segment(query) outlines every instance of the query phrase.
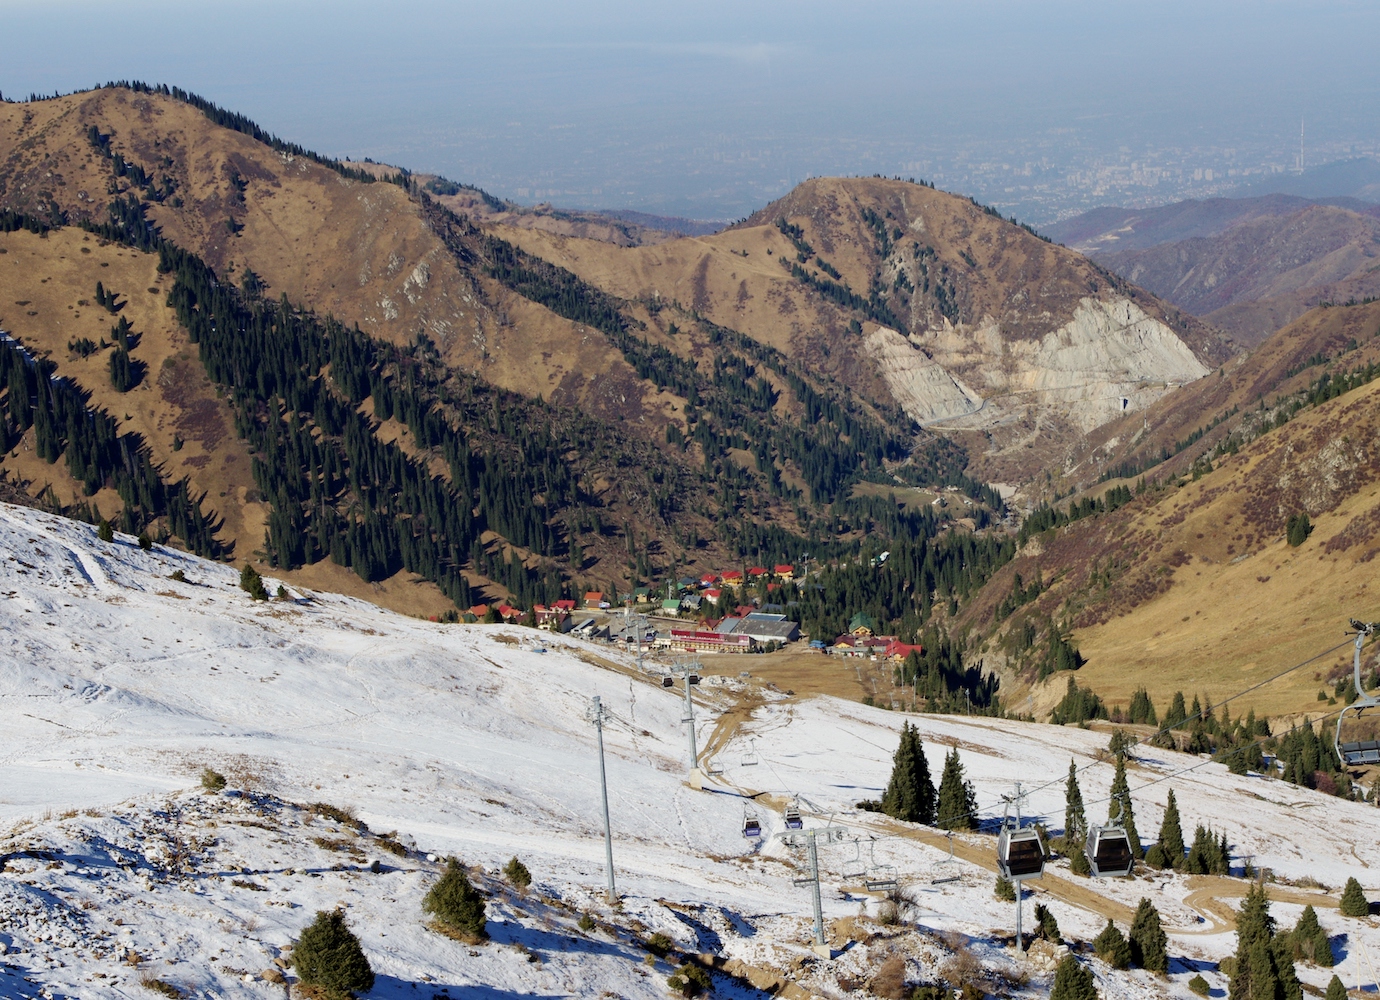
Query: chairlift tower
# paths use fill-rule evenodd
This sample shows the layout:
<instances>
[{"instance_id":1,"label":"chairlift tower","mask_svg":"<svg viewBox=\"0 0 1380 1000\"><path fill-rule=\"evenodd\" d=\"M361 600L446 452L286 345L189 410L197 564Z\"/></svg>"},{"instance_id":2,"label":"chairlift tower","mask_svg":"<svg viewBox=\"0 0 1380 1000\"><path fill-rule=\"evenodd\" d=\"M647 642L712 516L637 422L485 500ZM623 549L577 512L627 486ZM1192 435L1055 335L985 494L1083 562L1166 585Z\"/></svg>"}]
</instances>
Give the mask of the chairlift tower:
<instances>
[{"instance_id":1,"label":"chairlift tower","mask_svg":"<svg viewBox=\"0 0 1380 1000\"><path fill-rule=\"evenodd\" d=\"M636 661L639 672L643 671L644 667L643 656L643 637L648 625L646 616L640 613L633 612L631 604L625 604L623 613L625 635L628 625L632 626L636 638L637 652Z\"/></svg>"},{"instance_id":2,"label":"chairlift tower","mask_svg":"<svg viewBox=\"0 0 1380 1000\"><path fill-rule=\"evenodd\" d=\"M823 827L787 831L776 836L789 847L806 847L810 876L792 880L796 886L809 886L812 893L814 942L811 950L821 957L832 958L832 952L825 940L822 913L818 859L818 844L820 840L826 845L841 842L847 837L848 829L830 823Z\"/></svg>"},{"instance_id":3,"label":"chairlift tower","mask_svg":"<svg viewBox=\"0 0 1380 1000\"><path fill-rule=\"evenodd\" d=\"M595 695L587 712L587 719L595 725L597 734L606 855L607 891L607 900L610 905L616 904L618 898L616 890L611 838L611 830L607 788L606 770L604 759L603 724L609 714L602 704L600 696Z\"/></svg>"},{"instance_id":4,"label":"chairlift tower","mask_svg":"<svg viewBox=\"0 0 1380 1000\"><path fill-rule=\"evenodd\" d=\"M700 788L705 776L699 766L695 727L694 708L692 696L692 687L700 683L700 672L702 666L698 656L675 660L671 673L679 673L684 682L685 705L681 722L687 726L689 763L689 779L693 787ZM669 687L673 685L673 677L669 675L663 679L663 685Z\"/></svg>"},{"instance_id":5,"label":"chairlift tower","mask_svg":"<svg viewBox=\"0 0 1380 1000\"><path fill-rule=\"evenodd\" d=\"M997 844L998 867L1002 876L1014 883L1016 899L1015 946L1018 953L1023 952L1022 928L1022 882L1028 879L1037 879L1042 876L1045 860L1044 845L1036 828L1021 828L1021 801L1025 796L1018 781L1013 796L1002 796L1005 804L1002 825ZM1016 812L1014 825L1010 822L1009 809L1014 804Z\"/></svg>"},{"instance_id":6,"label":"chairlift tower","mask_svg":"<svg viewBox=\"0 0 1380 1000\"><path fill-rule=\"evenodd\" d=\"M1334 740L1334 748L1344 768L1380 763L1380 741L1376 737L1376 728L1373 722L1368 726L1361 721L1368 716L1374 720L1376 708L1380 708L1380 692L1366 690L1361 667L1362 652L1366 640L1380 627L1380 623L1351 619L1350 624L1357 634L1354 644L1353 679L1356 699L1339 713ZM1345 738L1344 733L1349 714L1353 721L1349 739Z\"/></svg>"}]
</instances>

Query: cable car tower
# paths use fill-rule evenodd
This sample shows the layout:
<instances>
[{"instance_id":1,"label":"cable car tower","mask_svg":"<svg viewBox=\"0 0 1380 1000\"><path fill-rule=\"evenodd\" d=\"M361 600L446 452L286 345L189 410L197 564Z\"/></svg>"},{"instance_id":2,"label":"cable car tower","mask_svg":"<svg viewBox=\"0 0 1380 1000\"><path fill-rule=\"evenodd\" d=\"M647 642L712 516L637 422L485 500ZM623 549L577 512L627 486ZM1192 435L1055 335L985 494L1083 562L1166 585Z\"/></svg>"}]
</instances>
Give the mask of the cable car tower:
<instances>
[{"instance_id":1,"label":"cable car tower","mask_svg":"<svg viewBox=\"0 0 1380 1000\"><path fill-rule=\"evenodd\" d=\"M1001 875L1015 884L1016 902L1016 951L1022 953L1022 884L1024 880L1041 878L1045 862L1045 848L1038 831L1034 827L1022 828L1020 803L1024 796L1017 781L1014 796L1003 796L1004 806L1002 824L997 843L997 862ZM1014 824L1008 812L1014 803L1016 811Z\"/></svg>"},{"instance_id":2,"label":"cable car tower","mask_svg":"<svg viewBox=\"0 0 1380 1000\"><path fill-rule=\"evenodd\" d=\"M1380 623L1366 623L1351 618L1350 625L1357 632L1354 646L1353 679L1357 700L1343 710L1338 718L1334 747L1344 767L1353 767L1380 763L1380 691L1367 691L1363 684L1361 667L1362 649L1367 638L1372 635Z\"/></svg>"},{"instance_id":3,"label":"cable car tower","mask_svg":"<svg viewBox=\"0 0 1380 1000\"><path fill-rule=\"evenodd\" d=\"M663 686L669 688L674 685L674 674L678 672L684 681L685 695L684 713L681 722L687 726L688 736L689 770L688 780L693 788L700 791L706 776L703 770L699 767L692 693L692 687L700 683L701 663L696 656L675 661L671 672L664 676L662 682Z\"/></svg>"},{"instance_id":4,"label":"cable car tower","mask_svg":"<svg viewBox=\"0 0 1380 1000\"><path fill-rule=\"evenodd\" d=\"M832 952L825 939L823 926L818 859L818 846L843 842L849 832L847 828L833 825L831 820L822 827L789 829L776 837L789 847L806 847L810 874L806 877L795 879L794 884L801 886L808 886L812 889L814 952L824 958L832 958Z\"/></svg>"},{"instance_id":5,"label":"cable car tower","mask_svg":"<svg viewBox=\"0 0 1380 1000\"><path fill-rule=\"evenodd\" d=\"M1134 867L1134 858L1128 835L1124 827L1125 803L1119 794L1116 798L1118 809L1116 818L1103 825L1094 825L1090 827L1086 838L1085 849L1093 877L1102 878L1122 877L1130 874Z\"/></svg>"}]
</instances>

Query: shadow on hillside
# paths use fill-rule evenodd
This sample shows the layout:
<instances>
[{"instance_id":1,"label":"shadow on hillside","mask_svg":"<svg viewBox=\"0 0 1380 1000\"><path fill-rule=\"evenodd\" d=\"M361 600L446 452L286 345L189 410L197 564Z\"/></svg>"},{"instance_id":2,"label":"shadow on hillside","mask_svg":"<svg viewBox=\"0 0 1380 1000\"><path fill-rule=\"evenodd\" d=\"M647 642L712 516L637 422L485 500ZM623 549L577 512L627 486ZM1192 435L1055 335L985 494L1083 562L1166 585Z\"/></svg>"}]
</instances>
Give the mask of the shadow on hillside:
<instances>
[{"instance_id":1,"label":"shadow on hillside","mask_svg":"<svg viewBox=\"0 0 1380 1000\"><path fill-rule=\"evenodd\" d=\"M545 994L516 992L485 985L450 985L437 982L413 982L386 975L377 975L375 984L368 994L371 1000L386 1000L390 998L405 998L409 1000L516 1000L528 997L565 997L560 993Z\"/></svg>"}]
</instances>

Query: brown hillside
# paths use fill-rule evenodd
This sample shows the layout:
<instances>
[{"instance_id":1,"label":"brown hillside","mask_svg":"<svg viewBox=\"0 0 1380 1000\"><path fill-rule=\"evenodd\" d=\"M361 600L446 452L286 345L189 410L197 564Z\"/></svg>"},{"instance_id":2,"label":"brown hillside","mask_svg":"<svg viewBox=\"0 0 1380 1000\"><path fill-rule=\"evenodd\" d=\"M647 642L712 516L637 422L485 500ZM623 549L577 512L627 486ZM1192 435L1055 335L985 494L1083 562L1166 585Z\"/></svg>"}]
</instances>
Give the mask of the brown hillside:
<instances>
[{"instance_id":1,"label":"brown hillside","mask_svg":"<svg viewBox=\"0 0 1380 1000\"><path fill-rule=\"evenodd\" d=\"M1197 315L1204 316L1236 335L1243 343L1254 344L1319 301L1360 298L1380 292L1380 218L1334 206L1311 205L1287 215L1270 215L1246 219L1215 235L1166 243L1144 249L1103 253L1098 258L1118 274Z\"/></svg>"},{"instance_id":2,"label":"brown hillside","mask_svg":"<svg viewBox=\"0 0 1380 1000\"><path fill-rule=\"evenodd\" d=\"M1010 482L1026 482L1049 463L1059 464L1083 433L1126 408L1138 411L1174 385L1191 380L1234 353L1234 347L1216 331L1118 280L1080 255L1041 240L965 199L918 185L883 179L822 179L807 181L789 195L720 234L631 249L543 232L498 228L506 238L624 299L672 301L776 348L885 405L900 405L914 418L968 444L978 475ZM843 284L859 298L841 303L824 289ZM777 223L800 227L799 243Z\"/></svg>"},{"instance_id":3,"label":"brown hillside","mask_svg":"<svg viewBox=\"0 0 1380 1000\"><path fill-rule=\"evenodd\" d=\"M1278 399L1304 387L1326 371L1344 371L1380 359L1380 302L1362 305L1316 308L1271 336L1252 353L1229 362L1218 373L1175 390L1151 406L1144 414L1129 416L1096 429L1087 439L1088 447L1069 468L1070 487L1093 489L1101 476L1121 463L1147 463L1165 449L1174 450L1199 430L1206 430L1200 439L1148 474L1155 478L1179 474L1233 432L1239 432L1261 418L1257 412L1263 399L1268 408ZM1319 355L1330 360L1324 365L1312 364ZM1209 429L1210 424L1221 417L1219 425Z\"/></svg>"},{"instance_id":4,"label":"brown hillside","mask_svg":"<svg viewBox=\"0 0 1380 1000\"><path fill-rule=\"evenodd\" d=\"M997 629L1005 637L1027 619L1068 621L1087 663L1076 677L1112 703L1126 705L1135 688L1144 685L1162 710L1175 690L1221 698L1344 641L1346 619L1380 617L1380 595L1375 592L1374 558L1380 553L1380 382L1373 382L1314 409L1306 409L1286 425L1264 435L1197 481L1150 491L1114 513L1092 517L1033 539L1016 561L1001 571L962 616L962 624L991 629L993 606L1010 591L1015 572L1030 580L1038 574L1052 588ZM1234 715L1250 706L1273 715L1324 710L1316 699L1350 662L1344 649L1232 705ZM1294 549L1284 539L1287 518L1306 511L1315 527L1307 542ZM1046 710L1062 693L1068 674L1054 674L1037 697ZM999 663L1012 648L1004 638L990 639L987 655Z\"/></svg>"},{"instance_id":5,"label":"brown hillside","mask_svg":"<svg viewBox=\"0 0 1380 1000\"><path fill-rule=\"evenodd\" d=\"M202 112L171 97L110 88L29 104L0 104L0 206L43 215L56 207L75 219L104 221L107 202L131 190L130 178L116 178L109 159L87 138L90 126L109 136L109 150L142 167L159 185L167 175L175 191L148 212L167 236L195 253L236 283L250 268L262 278L271 297L282 294L395 343L409 342L421 332L432 338L450 365L481 373L493 383L525 394L549 397L571 370L584 374L575 403L614 417L598 389L599 378L612 373L624 382L630 373L619 355L601 338L583 338L576 325L532 304L457 262L401 187L385 182L362 184L306 158L282 155L247 135L215 125ZM374 174L393 172L374 164Z\"/></svg>"},{"instance_id":6,"label":"brown hillside","mask_svg":"<svg viewBox=\"0 0 1380 1000\"><path fill-rule=\"evenodd\" d=\"M157 257L106 243L72 227L39 237L24 231L0 235L0 291L0 327L33 354L53 360L59 373L89 392L92 404L118 418L121 430L141 434L168 480L188 478L196 495L204 494L203 508L223 524L217 535L238 561L252 560L262 544L269 509L255 486L245 443L235 434L231 411L206 377L193 346L166 303L168 278L157 273ZM449 605L435 588L406 573L372 586L345 569L328 562L291 573L274 573L297 584L365 597L387 607L414 613L438 613ZM112 521L124 506L115 491L107 488L88 498L62 461L50 465L34 455L32 428L18 446L0 460L11 479L27 480L32 495L49 486L64 507L86 500ZM138 384L127 393L117 393L110 384L107 348L83 359L67 348L74 339L112 342L111 329L118 318L94 302L96 280L120 297L119 316L129 321L138 340L130 355L145 368Z\"/></svg>"}]
</instances>

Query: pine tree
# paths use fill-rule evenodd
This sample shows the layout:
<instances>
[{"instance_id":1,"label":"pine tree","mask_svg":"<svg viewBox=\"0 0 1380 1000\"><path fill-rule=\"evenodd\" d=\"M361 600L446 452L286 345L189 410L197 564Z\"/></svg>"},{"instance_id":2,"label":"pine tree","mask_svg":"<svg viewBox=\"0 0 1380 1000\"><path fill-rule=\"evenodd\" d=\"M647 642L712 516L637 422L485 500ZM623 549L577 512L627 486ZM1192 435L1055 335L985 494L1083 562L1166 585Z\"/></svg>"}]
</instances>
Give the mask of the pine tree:
<instances>
[{"instance_id":1,"label":"pine tree","mask_svg":"<svg viewBox=\"0 0 1380 1000\"><path fill-rule=\"evenodd\" d=\"M938 824L945 829L975 829L977 825L976 816L976 796L972 784L965 779L963 766L956 745L946 756L938 796Z\"/></svg>"},{"instance_id":2,"label":"pine tree","mask_svg":"<svg viewBox=\"0 0 1380 1000\"><path fill-rule=\"evenodd\" d=\"M1181 728L1187 717L1187 710L1185 706L1185 701L1182 691L1176 691L1173 697L1171 706L1165 716L1164 723L1164 728Z\"/></svg>"},{"instance_id":3,"label":"pine tree","mask_svg":"<svg viewBox=\"0 0 1380 1000\"><path fill-rule=\"evenodd\" d=\"M1159 842L1164 852L1166 863L1175 868L1182 868L1184 861L1184 851L1185 847L1180 816L1174 792L1170 788L1165 812L1160 831Z\"/></svg>"},{"instance_id":4,"label":"pine tree","mask_svg":"<svg viewBox=\"0 0 1380 1000\"><path fill-rule=\"evenodd\" d=\"M530 872L526 865L520 861L517 856L513 856L503 869L505 876L514 887L523 890L530 886L532 880Z\"/></svg>"},{"instance_id":5,"label":"pine tree","mask_svg":"<svg viewBox=\"0 0 1380 1000\"><path fill-rule=\"evenodd\" d=\"M1143 851L1136 827L1134 814L1125 767L1125 755L1117 755L1116 770L1111 792L1112 797L1109 806L1109 820L1118 820L1126 831L1133 858L1138 859L1142 857Z\"/></svg>"},{"instance_id":6,"label":"pine tree","mask_svg":"<svg viewBox=\"0 0 1380 1000\"><path fill-rule=\"evenodd\" d=\"M1363 917L1369 915L1369 904L1358 881L1353 877L1348 877L1340 903L1340 911L1344 916L1353 917Z\"/></svg>"},{"instance_id":7,"label":"pine tree","mask_svg":"<svg viewBox=\"0 0 1380 1000\"><path fill-rule=\"evenodd\" d=\"M269 596L260 575L250 564L246 563L242 568L240 579L240 588L250 594L251 598L256 601L267 600Z\"/></svg>"},{"instance_id":8,"label":"pine tree","mask_svg":"<svg viewBox=\"0 0 1380 1000\"><path fill-rule=\"evenodd\" d=\"M1307 905L1291 933L1294 956L1305 958L1321 967L1331 967L1334 963L1329 937L1321 926L1313 906Z\"/></svg>"},{"instance_id":9,"label":"pine tree","mask_svg":"<svg viewBox=\"0 0 1380 1000\"><path fill-rule=\"evenodd\" d=\"M1081 791L1077 778L1077 767L1071 758L1066 786L1066 807L1064 836L1069 845L1069 851L1073 850L1075 845L1081 844L1086 837L1087 824Z\"/></svg>"},{"instance_id":10,"label":"pine tree","mask_svg":"<svg viewBox=\"0 0 1380 1000\"><path fill-rule=\"evenodd\" d=\"M1097 955L1114 968L1121 969L1127 968L1131 960L1130 946L1124 935L1109 918L1104 929L1093 941L1094 950Z\"/></svg>"},{"instance_id":11,"label":"pine tree","mask_svg":"<svg viewBox=\"0 0 1380 1000\"><path fill-rule=\"evenodd\" d=\"M1263 885L1257 882L1252 884L1238 913L1237 922L1238 943L1229 991L1230 1000L1296 1000L1302 994L1294 970L1288 941L1275 935L1275 923L1269 912L1269 901Z\"/></svg>"},{"instance_id":12,"label":"pine tree","mask_svg":"<svg viewBox=\"0 0 1380 1000\"><path fill-rule=\"evenodd\" d=\"M1128 936L1132 962L1148 970L1163 973L1168 972L1167 936L1162 927L1158 911L1147 898L1141 898Z\"/></svg>"},{"instance_id":13,"label":"pine tree","mask_svg":"<svg viewBox=\"0 0 1380 1000\"><path fill-rule=\"evenodd\" d=\"M303 931L292 954L292 962L303 985L316 988L328 1000L345 1000L355 991L366 992L373 988L375 976L357 938L349 929L340 910L318 912L313 923Z\"/></svg>"},{"instance_id":14,"label":"pine tree","mask_svg":"<svg viewBox=\"0 0 1380 1000\"><path fill-rule=\"evenodd\" d=\"M1054 914L1043 904L1037 903L1035 907L1035 916L1038 934L1047 941L1056 944L1062 943L1062 937Z\"/></svg>"},{"instance_id":15,"label":"pine tree","mask_svg":"<svg viewBox=\"0 0 1380 1000\"><path fill-rule=\"evenodd\" d=\"M1049 1000L1098 1000L1092 970L1084 966L1070 953L1062 960L1057 968L1054 982Z\"/></svg>"},{"instance_id":16,"label":"pine tree","mask_svg":"<svg viewBox=\"0 0 1380 1000\"><path fill-rule=\"evenodd\" d=\"M916 728L908 723L903 723L900 739L893 761L893 770L882 803L882 811L889 815L909 822L934 823L936 794L930 775L922 741Z\"/></svg>"},{"instance_id":17,"label":"pine tree","mask_svg":"<svg viewBox=\"0 0 1380 1000\"><path fill-rule=\"evenodd\" d=\"M108 520L102 518L98 526L97 535L100 540L104 542L112 542L114 539L113 527Z\"/></svg>"},{"instance_id":18,"label":"pine tree","mask_svg":"<svg viewBox=\"0 0 1380 1000\"><path fill-rule=\"evenodd\" d=\"M470 882L464 869L456 858L452 857L447 862L446 870L423 900L423 910L435 916L442 930L466 940L478 942L487 939L484 899Z\"/></svg>"},{"instance_id":19,"label":"pine tree","mask_svg":"<svg viewBox=\"0 0 1380 1000\"><path fill-rule=\"evenodd\" d=\"M1334 975L1329 982L1325 994L1325 1000L1347 1000L1348 994L1345 986L1338 976Z\"/></svg>"}]
</instances>

